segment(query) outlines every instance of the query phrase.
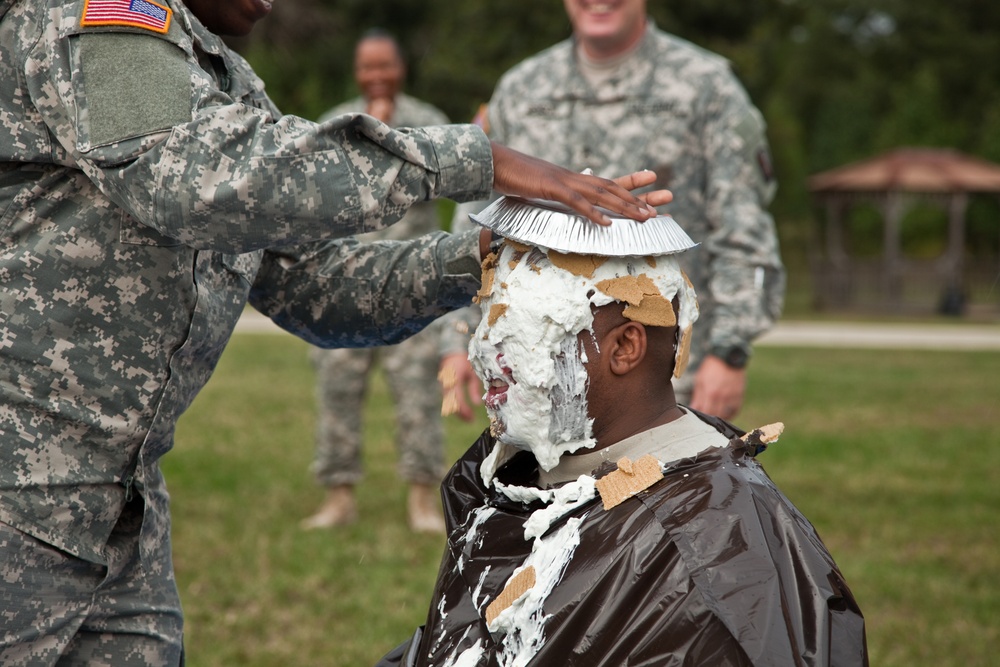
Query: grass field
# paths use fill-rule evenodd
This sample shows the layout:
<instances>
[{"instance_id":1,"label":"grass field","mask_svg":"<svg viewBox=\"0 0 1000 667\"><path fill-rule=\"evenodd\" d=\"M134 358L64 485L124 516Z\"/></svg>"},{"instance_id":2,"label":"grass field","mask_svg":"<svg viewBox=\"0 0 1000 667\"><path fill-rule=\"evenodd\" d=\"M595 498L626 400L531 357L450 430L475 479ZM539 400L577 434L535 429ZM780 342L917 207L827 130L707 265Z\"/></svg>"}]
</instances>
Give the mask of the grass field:
<instances>
[{"instance_id":1,"label":"grass field","mask_svg":"<svg viewBox=\"0 0 1000 667\"><path fill-rule=\"evenodd\" d=\"M866 616L872 665L880 667L973 667L995 665L1000 644L1000 423L998 413L1000 358L999 354L760 348L750 368L751 398L737 422L745 428L784 420L785 436L760 457L773 479L817 527L844 572ZM405 486L396 479L392 411L384 384L376 377L366 415L366 481L358 488L362 522L336 532L302 532L297 525L323 497L309 473L314 417L313 377L304 343L283 335L237 335L212 380L179 425L176 448L162 463L173 499L175 567L186 613L188 664L196 666L369 666L422 622L444 542L442 537L410 534L405 522ZM456 458L485 425L485 418L474 425L448 420L448 455Z\"/></svg>"}]
</instances>

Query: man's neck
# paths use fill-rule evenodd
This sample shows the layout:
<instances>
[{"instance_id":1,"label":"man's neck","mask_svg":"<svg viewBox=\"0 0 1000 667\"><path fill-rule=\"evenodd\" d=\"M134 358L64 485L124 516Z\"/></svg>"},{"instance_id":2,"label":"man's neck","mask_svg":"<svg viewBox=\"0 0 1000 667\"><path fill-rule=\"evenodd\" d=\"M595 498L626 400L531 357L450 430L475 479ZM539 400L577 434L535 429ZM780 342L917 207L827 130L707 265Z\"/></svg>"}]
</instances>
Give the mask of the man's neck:
<instances>
[{"instance_id":1,"label":"man's neck","mask_svg":"<svg viewBox=\"0 0 1000 667\"><path fill-rule=\"evenodd\" d=\"M663 464L693 456L708 448L725 446L729 441L728 437L719 432L715 427L705 422L692 413L684 413L681 408L681 417L664 424L650 427L601 450L589 449L574 456L564 455L551 471L538 470L538 486L545 488L575 480L581 475L593 475L598 469L623 457L636 461L650 453Z\"/></svg>"},{"instance_id":2,"label":"man's neck","mask_svg":"<svg viewBox=\"0 0 1000 667\"><path fill-rule=\"evenodd\" d=\"M615 76L616 72L626 63L634 57L640 46L642 39L640 34L640 39L629 45L626 49L608 57L600 58L593 57L583 42L578 41L576 45L576 58L579 70L583 77L593 88L598 89Z\"/></svg>"},{"instance_id":3,"label":"man's neck","mask_svg":"<svg viewBox=\"0 0 1000 667\"><path fill-rule=\"evenodd\" d=\"M642 416L624 413L612 420L605 420L603 424L594 422L596 427L594 435L597 444L592 449L582 450L580 453L597 451L611 446L634 435L671 422L683 416L684 411L671 400L664 408L657 408ZM572 452L566 456L573 456Z\"/></svg>"},{"instance_id":4,"label":"man's neck","mask_svg":"<svg viewBox=\"0 0 1000 667\"><path fill-rule=\"evenodd\" d=\"M645 20L640 27L631 35L620 41L613 41L577 39L578 51L581 57L589 64L593 66L603 67L612 66L625 60L637 50L643 39L647 30L647 23Z\"/></svg>"}]
</instances>

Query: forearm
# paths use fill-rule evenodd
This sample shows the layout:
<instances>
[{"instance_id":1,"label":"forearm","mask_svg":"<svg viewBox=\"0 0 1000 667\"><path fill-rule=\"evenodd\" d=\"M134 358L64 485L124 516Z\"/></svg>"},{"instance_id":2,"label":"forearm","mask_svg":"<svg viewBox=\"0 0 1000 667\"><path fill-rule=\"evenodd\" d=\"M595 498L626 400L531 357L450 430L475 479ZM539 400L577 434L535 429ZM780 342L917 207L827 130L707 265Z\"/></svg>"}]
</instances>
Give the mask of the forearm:
<instances>
[{"instance_id":1,"label":"forearm","mask_svg":"<svg viewBox=\"0 0 1000 667\"><path fill-rule=\"evenodd\" d=\"M267 253L250 294L251 304L284 328L320 347L363 347L396 343L415 333L446 312L469 304L479 285L478 232L460 235L430 234L408 242L382 242L362 245L351 239Z\"/></svg>"},{"instance_id":2,"label":"forearm","mask_svg":"<svg viewBox=\"0 0 1000 667\"><path fill-rule=\"evenodd\" d=\"M752 264L741 258L720 261L715 258L709 285L713 306L713 315L709 337L709 348L743 347L748 350L752 341L771 328L780 315L785 289L785 273L781 265Z\"/></svg>"},{"instance_id":3,"label":"forearm","mask_svg":"<svg viewBox=\"0 0 1000 667\"><path fill-rule=\"evenodd\" d=\"M707 131L713 137L707 141L708 185L706 189L706 214L710 229L701 249L708 262L708 294L703 296L712 301L714 314L710 339L711 346L748 345L752 340L772 326L781 311L785 288L785 277L774 220L767 208L777 186L769 168L770 159L762 117L741 95L727 101L729 107Z\"/></svg>"}]
</instances>

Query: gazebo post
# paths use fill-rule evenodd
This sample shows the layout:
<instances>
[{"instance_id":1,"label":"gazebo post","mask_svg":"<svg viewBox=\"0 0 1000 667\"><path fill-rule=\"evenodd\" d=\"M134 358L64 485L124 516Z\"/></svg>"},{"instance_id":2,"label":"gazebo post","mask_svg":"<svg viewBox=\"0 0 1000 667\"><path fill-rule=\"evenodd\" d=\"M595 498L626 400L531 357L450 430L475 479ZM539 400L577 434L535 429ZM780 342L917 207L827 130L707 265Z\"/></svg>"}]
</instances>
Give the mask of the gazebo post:
<instances>
[{"instance_id":1,"label":"gazebo post","mask_svg":"<svg viewBox=\"0 0 1000 667\"><path fill-rule=\"evenodd\" d=\"M843 213L847 202L845 198L839 195L832 195L827 197L826 260L827 270L821 272L820 280L824 286L823 291L836 305L842 306L851 302L852 294L848 257L843 243Z\"/></svg>"},{"instance_id":2,"label":"gazebo post","mask_svg":"<svg viewBox=\"0 0 1000 667\"><path fill-rule=\"evenodd\" d=\"M960 315L964 313L966 297L964 293L963 266L965 231L965 215L968 204L968 194L964 192L954 192L948 200L948 246L946 254L945 283L939 310L944 315Z\"/></svg>"},{"instance_id":3,"label":"gazebo post","mask_svg":"<svg viewBox=\"0 0 1000 667\"><path fill-rule=\"evenodd\" d=\"M884 224L883 249L883 293L887 307L897 311L901 307L900 294L900 286L901 234L900 226L904 201L900 192L896 191L888 191L883 209Z\"/></svg>"}]
</instances>

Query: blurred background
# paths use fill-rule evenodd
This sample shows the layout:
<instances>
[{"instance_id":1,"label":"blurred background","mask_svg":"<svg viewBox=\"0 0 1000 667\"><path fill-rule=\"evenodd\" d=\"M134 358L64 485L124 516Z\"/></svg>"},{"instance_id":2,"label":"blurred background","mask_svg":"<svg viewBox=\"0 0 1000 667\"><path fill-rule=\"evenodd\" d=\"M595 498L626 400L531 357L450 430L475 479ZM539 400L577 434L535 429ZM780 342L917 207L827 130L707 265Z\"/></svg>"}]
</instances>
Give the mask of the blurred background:
<instances>
[{"instance_id":1,"label":"blurred background","mask_svg":"<svg viewBox=\"0 0 1000 667\"><path fill-rule=\"evenodd\" d=\"M984 667L995 665L1000 636L1000 422L996 419L1000 370L1000 184L991 177L1000 161L1000 3L977 0L741 0L673 0L648 4L659 27L728 57L768 122L779 188L773 208L790 277L783 327L790 325L892 325L877 345L847 346L847 328L825 341L761 340L750 365L747 403L735 422L744 429L783 420L786 434L759 458L780 487L814 524L836 558L865 613L873 666ZM187 623L188 664L195 666L370 665L423 622L445 538L409 532L402 508L406 489L395 473L393 410L385 383L375 376L365 415L365 483L359 487L359 522L335 531L304 532L297 523L314 509L323 495L309 471L316 418L313 372L305 343L276 330L239 327L212 380L178 426L176 450L162 460L172 496L174 557ZM516 62L570 35L561 1L276 0L273 14L233 46L248 58L283 111L312 119L355 94L351 59L356 38L375 25L398 36L409 64L406 91L443 109L454 122L467 122L490 96L497 77ZM455 460L487 424L483 412L473 424L447 419L447 457ZM845 189L819 174L886 156ZM940 178L905 180L898 174L929 157L901 149L944 149L926 172ZM914 344L904 327L934 326L938 344ZM947 334L975 330L988 344L962 349Z\"/></svg>"},{"instance_id":2,"label":"blurred background","mask_svg":"<svg viewBox=\"0 0 1000 667\"><path fill-rule=\"evenodd\" d=\"M810 192L809 176L904 147L944 148L1000 164L1000 4L979 0L955 0L945 5L927 0L698 0L649 2L649 11L659 27L727 57L767 121L779 189L772 207L790 274L789 311L863 309L870 312L945 313L975 317L1000 315L996 277L1000 269L1000 167L961 204L963 219L960 283L953 279L956 248L949 248L949 194L969 186L950 182L911 202L901 214L898 264L885 267L884 198L852 200L840 220L856 284L884 284L899 276L903 284L872 295L859 288L823 282L832 269L827 229L831 199ZM269 93L283 111L313 119L334 104L353 96L352 58L355 41L366 30L376 25L399 37L409 67L406 91L441 108L453 122L469 122L481 103L488 102L498 76L520 60L570 35L562 1L490 3L472 0L278 0L271 15L247 38L231 41L267 82Z\"/></svg>"}]
</instances>

